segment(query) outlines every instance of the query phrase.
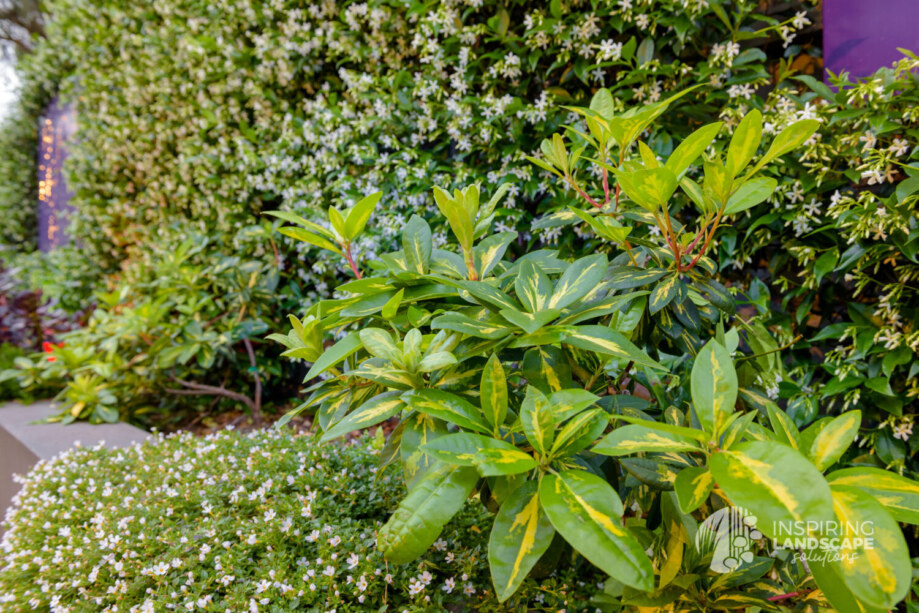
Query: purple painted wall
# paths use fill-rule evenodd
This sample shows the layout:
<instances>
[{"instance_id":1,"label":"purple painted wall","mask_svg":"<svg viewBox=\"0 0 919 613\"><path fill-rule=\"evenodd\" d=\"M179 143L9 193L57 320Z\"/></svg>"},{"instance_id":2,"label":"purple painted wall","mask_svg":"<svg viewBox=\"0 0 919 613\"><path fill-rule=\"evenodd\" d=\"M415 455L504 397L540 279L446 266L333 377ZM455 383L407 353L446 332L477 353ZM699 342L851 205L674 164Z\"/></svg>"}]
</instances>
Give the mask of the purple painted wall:
<instances>
[{"instance_id":1,"label":"purple painted wall","mask_svg":"<svg viewBox=\"0 0 919 613\"><path fill-rule=\"evenodd\" d=\"M846 71L853 77L868 76L879 68L889 66L903 55L896 51L898 47L919 53L919 0L823 0L824 67L835 73Z\"/></svg>"},{"instance_id":2,"label":"purple painted wall","mask_svg":"<svg viewBox=\"0 0 919 613\"><path fill-rule=\"evenodd\" d=\"M45 252L69 242L67 231L68 222L67 217L72 208L69 203L72 193L66 186L63 173L63 163L67 156L66 143L72 136L76 128L74 111L70 105L61 106L56 98L49 105L44 116L40 119L39 164L38 243L40 250Z\"/></svg>"}]
</instances>

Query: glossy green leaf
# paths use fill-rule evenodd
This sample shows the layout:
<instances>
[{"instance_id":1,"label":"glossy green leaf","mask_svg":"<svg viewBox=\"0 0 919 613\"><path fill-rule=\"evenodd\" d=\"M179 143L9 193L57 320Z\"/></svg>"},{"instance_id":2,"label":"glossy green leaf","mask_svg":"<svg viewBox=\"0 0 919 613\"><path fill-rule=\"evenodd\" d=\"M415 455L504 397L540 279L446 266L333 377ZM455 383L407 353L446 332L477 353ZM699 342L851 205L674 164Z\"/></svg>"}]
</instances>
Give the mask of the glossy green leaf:
<instances>
[{"instance_id":1,"label":"glossy green leaf","mask_svg":"<svg viewBox=\"0 0 919 613\"><path fill-rule=\"evenodd\" d=\"M480 474L486 477L490 476L513 475L528 472L536 468L538 464L532 456L510 445L498 447L488 447L480 450L475 456L473 461Z\"/></svg>"},{"instance_id":2,"label":"glossy green leaf","mask_svg":"<svg viewBox=\"0 0 919 613\"><path fill-rule=\"evenodd\" d=\"M815 437L807 453L818 469L822 471L828 468L840 458L856 439L861 421L861 411L854 410L837 417L825 425Z\"/></svg>"},{"instance_id":3,"label":"glossy green leaf","mask_svg":"<svg viewBox=\"0 0 919 613\"><path fill-rule=\"evenodd\" d=\"M594 351L602 355L607 355L634 362L637 365L659 370L666 370L666 368L651 358L617 331L601 326L580 326L566 336L565 343L578 348L590 351Z\"/></svg>"},{"instance_id":4,"label":"glossy green leaf","mask_svg":"<svg viewBox=\"0 0 919 613\"><path fill-rule=\"evenodd\" d=\"M826 479L833 485L850 486L858 488L874 497L896 519L902 522L919 525L919 482L915 481L892 472L876 468L866 467L855 467L842 469L829 474Z\"/></svg>"},{"instance_id":5,"label":"glossy green leaf","mask_svg":"<svg viewBox=\"0 0 919 613\"><path fill-rule=\"evenodd\" d=\"M412 409L438 418L466 429L482 433L488 433L491 429L485 420L480 410L459 396L438 389L421 389L413 392L404 397L406 401Z\"/></svg>"},{"instance_id":6,"label":"glossy green leaf","mask_svg":"<svg viewBox=\"0 0 919 613\"><path fill-rule=\"evenodd\" d=\"M755 155L761 140L763 126L762 115L757 109L753 109L745 115L735 130L729 145L726 160L726 166L731 176L735 177L746 167Z\"/></svg>"},{"instance_id":7,"label":"glossy green leaf","mask_svg":"<svg viewBox=\"0 0 919 613\"><path fill-rule=\"evenodd\" d=\"M379 532L377 538L377 546L387 560L396 564L405 564L413 561L425 552L439 536L444 526L463 506L478 480L478 473L470 467L441 464L428 472L412 489Z\"/></svg>"},{"instance_id":8,"label":"glossy green leaf","mask_svg":"<svg viewBox=\"0 0 919 613\"><path fill-rule=\"evenodd\" d=\"M578 259L572 263L557 282L551 297L546 306L551 309L555 308L562 309L581 299L594 289L602 281L608 266L606 255L602 254L597 254Z\"/></svg>"},{"instance_id":9,"label":"glossy green leaf","mask_svg":"<svg viewBox=\"0 0 919 613\"><path fill-rule=\"evenodd\" d=\"M629 455L641 452L670 452L677 453L682 452L701 451L697 440L677 434L649 428L642 425L632 424L617 428L601 439L593 448L594 452L602 455L617 456Z\"/></svg>"},{"instance_id":10,"label":"glossy green leaf","mask_svg":"<svg viewBox=\"0 0 919 613\"><path fill-rule=\"evenodd\" d=\"M530 261L525 261L520 264L515 284L517 298L528 312L534 313L544 308L553 289L548 277L540 268Z\"/></svg>"},{"instance_id":11,"label":"glossy green leaf","mask_svg":"<svg viewBox=\"0 0 919 613\"><path fill-rule=\"evenodd\" d=\"M382 196L382 192L378 191L363 198L350 209L344 222L345 233L345 237L352 240L359 236L365 227L370 217Z\"/></svg>"},{"instance_id":12,"label":"glossy green leaf","mask_svg":"<svg viewBox=\"0 0 919 613\"><path fill-rule=\"evenodd\" d=\"M288 226L278 229L279 233L295 239L330 251L339 255L343 255L341 248L330 240L318 234L299 227Z\"/></svg>"},{"instance_id":13,"label":"glossy green leaf","mask_svg":"<svg viewBox=\"0 0 919 613\"><path fill-rule=\"evenodd\" d=\"M722 122L716 122L704 126L696 130L682 141L669 157L665 165L675 176L680 177L689 167L708 147L713 141L723 124Z\"/></svg>"},{"instance_id":14,"label":"glossy green leaf","mask_svg":"<svg viewBox=\"0 0 919 613\"><path fill-rule=\"evenodd\" d=\"M690 514L707 501L713 489L714 479L708 467L690 467L683 469L678 473L674 484L674 488L680 509L685 514Z\"/></svg>"},{"instance_id":15,"label":"glossy green leaf","mask_svg":"<svg viewBox=\"0 0 919 613\"><path fill-rule=\"evenodd\" d=\"M840 548L832 552L841 558L832 562L846 586L858 600L872 606L890 610L908 594L911 578L909 551L899 526L879 502L859 489L848 486L833 485L831 489L836 518L839 523L837 530L830 532L829 538L839 538Z\"/></svg>"},{"instance_id":16,"label":"glossy green leaf","mask_svg":"<svg viewBox=\"0 0 919 613\"><path fill-rule=\"evenodd\" d=\"M641 545L621 523L622 504L617 494L605 480L590 473L578 470L566 470L556 474L545 474L539 486L539 496L542 507L557 531L585 558L618 581L640 590L651 590L654 586L654 573L650 562Z\"/></svg>"},{"instance_id":17,"label":"glossy green leaf","mask_svg":"<svg viewBox=\"0 0 919 613\"><path fill-rule=\"evenodd\" d=\"M715 340L711 340L703 348L696 357L691 373L691 394L696 415L703 429L712 434L719 434L722 426L733 411L738 392L737 376L731 358L726 349Z\"/></svg>"},{"instance_id":18,"label":"glossy green leaf","mask_svg":"<svg viewBox=\"0 0 919 613\"><path fill-rule=\"evenodd\" d=\"M402 244L406 265L409 271L419 274L425 274L429 271L433 245L432 232L427 222L418 215L413 215L406 225L402 234Z\"/></svg>"},{"instance_id":19,"label":"glossy green leaf","mask_svg":"<svg viewBox=\"0 0 919 613\"><path fill-rule=\"evenodd\" d=\"M526 481L511 494L501 507L496 516L489 541L488 556L492 579L498 599L502 603L515 593L539 559L551 544L555 531L550 521L540 506L537 481Z\"/></svg>"},{"instance_id":20,"label":"glossy green leaf","mask_svg":"<svg viewBox=\"0 0 919 613\"><path fill-rule=\"evenodd\" d=\"M524 432L529 442L538 453L544 454L550 450L555 435L555 422L549 402L545 395L533 386L527 386L526 395L521 406L520 417Z\"/></svg>"},{"instance_id":21,"label":"glossy green leaf","mask_svg":"<svg viewBox=\"0 0 919 613\"><path fill-rule=\"evenodd\" d=\"M362 348L362 343L358 333L351 333L321 354L305 376L304 381L308 381L325 372Z\"/></svg>"},{"instance_id":22,"label":"glossy green leaf","mask_svg":"<svg viewBox=\"0 0 919 613\"><path fill-rule=\"evenodd\" d=\"M360 339L364 347L372 356L382 358L394 362L401 361L401 353L398 349L390 334L384 330L377 328L365 328L359 332Z\"/></svg>"},{"instance_id":23,"label":"glossy green leaf","mask_svg":"<svg viewBox=\"0 0 919 613\"><path fill-rule=\"evenodd\" d=\"M508 393L506 376L500 360L494 352L483 369L480 387L480 398L482 411L485 418L492 427L500 426L505 421L508 408Z\"/></svg>"},{"instance_id":24,"label":"glossy green leaf","mask_svg":"<svg viewBox=\"0 0 919 613\"><path fill-rule=\"evenodd\" d=\"M353 431L369 427L384 421L400 413L406 405L401 398L401 392L395 391L389 391L374 397L336 423L322 435L321 442L326 442Z\"/></svg>"},{"instance_id":25,"label":"glossy green leaf","mask_svg":"<svg viewBox=\"0 0 919 613\"><path fill-rule=\"evenodd\" d=\"M765 441L755 441L739 445L734 450L716 452L710 457L709 466L716 482L733 504L749 510L758 518L757 528L771 538L776 538L782 526L803 525L809 528L822 522L831 522L834 518L833 503L829 485L813 464L797 451L780 443Z\"/></svg>"},{"instance_id":26,"label":"glossy green leaf","mask_svg":"<svg viewBox=\"0 0 919 613\"><path fill-rule=\"evenodd\" d=\"M774 178L768 177L758 177L747 181L729 198L724 210L724 215L730 215L742 212L764 201L773 194L777 186L777 182Z\"/></svg>"}]
</instances>

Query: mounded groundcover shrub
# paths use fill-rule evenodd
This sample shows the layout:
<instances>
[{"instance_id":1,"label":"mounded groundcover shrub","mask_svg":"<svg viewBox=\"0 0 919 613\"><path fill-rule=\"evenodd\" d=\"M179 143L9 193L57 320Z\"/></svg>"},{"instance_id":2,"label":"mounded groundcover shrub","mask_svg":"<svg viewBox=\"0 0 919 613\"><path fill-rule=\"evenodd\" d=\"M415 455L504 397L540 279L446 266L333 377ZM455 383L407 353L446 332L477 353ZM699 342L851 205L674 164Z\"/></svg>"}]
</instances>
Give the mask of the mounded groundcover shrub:
<instances>
[{"instance_id":1,"label":"mounded groundcover shrub","mask_svg":"<svg viewBox=\"0 0 919 613\"><path fill-rule=\"evenodd\" d=\"M487 567L485 517L472 503L447 526L432 551L414 564L386 564L375 546L376 533L403 494L402 478L394 468L378 469L382 445L369 438L341 448L319 447L311 436L295 436L275 431L246 434L224 432L203 438L187 435L159 436L143 444L116 451L78 447L49 462L43 462L22 479L23 489L8 516L0 561L0 608L5 612L48 610L56 612L249 611L507 611L495 601ZM590 594L601 579L589 566L571 567L539 580L528 580L516 605L532 611L591 610Z\"/></svg>"}]
</instances>

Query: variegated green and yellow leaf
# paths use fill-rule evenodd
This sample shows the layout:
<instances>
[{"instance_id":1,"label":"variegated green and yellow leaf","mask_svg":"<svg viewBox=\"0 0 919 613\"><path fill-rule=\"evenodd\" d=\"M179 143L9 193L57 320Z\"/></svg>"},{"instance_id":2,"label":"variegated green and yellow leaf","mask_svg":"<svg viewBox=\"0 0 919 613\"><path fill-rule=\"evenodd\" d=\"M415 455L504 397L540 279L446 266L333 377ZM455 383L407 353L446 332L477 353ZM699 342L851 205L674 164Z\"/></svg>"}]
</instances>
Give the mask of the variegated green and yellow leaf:
<instances>
[{"instance_id":1,"label":"variegated green and yellow leaf","mask_svg":"<svg viewBox=\"0 0 919 613\"><path fill-rule=\"evenodd\" d=\"M661 280L654 288L649 299L648 306L651 313L654 314L661 310L676 299L681 303L686 295L686 287L680 280L680 275L674 274Z\"/></svg>"},{"instance_id":2,"label":"variegated green and yellow leaf","mask_svg":"<svg viewBox=\"0 0 919 613\"><path fill-rule=\"evenodd\" d=\"M506 442L484 435L466 432L458 432L444 435L434 439L423 445L422 449L429 455L443 462L466 466L475 466L474 459L477 453L483 449L494 447L512 446Z\"/></svg>"},{"instance_id":3,"label":"variegated green and yellow leaf","mask_svg":"<svg viewBox=\"0 0 919 613\"><path fill-rule=\"evenodd\" d=\"M520 418L525 435L536 451L541 454L545 454L551 447L555 432L555 423L550 405L544 394L532 386L528 386L525 397L520 410Z\"/></svg>"},{"instance_id":4,"label":"variegated green and yellow leaf","mask_svg":"<svg viewBox=\"0 0 919 613\"><path fill-rule=\"evenodd\" d=\"M593 564L620 582L640 590L651 590L654 586L654 572L644 549L621 522L622 504L617 494L605 480L588 472L577 470L568 470L555 474L546 474L540 483L539 492L540 503L555 529L582 555Z\"/></svg>"},{"instance_id":5,"label":"variegated green and yellow leaf","mask_svg":"<svg viewBox=\"0 0 919 613\"><path fill-rule=\"evenodd\" d=\"M485 418L493 428L503 424L507 415L508 403L508 393L506 375L497 354L493 353L483 369L481 378L480 391L481 408Z\"/></svg>"},{"instance_id":6,"label":"variegated green and yellow leaf","mask_svg":"<svg viewBox=\"0 0 919 613\"><path fill-rule=\"evenodd\" d=\"M515 283L516 296L526 310L532 314L546 307L547 302L552 291L552 287L548 277L539 267L528 259L520 263Z\"/></svg>"},{"instance_id":7,"label":"variegated green and yellow leaf","mask_svg":"<svg viewBox=\"0 0 919 613\"><path fill-rule=\"evenodd\" d=\"M505 442L504 445L487 447L480 450L473 459L474 464L483 477L511 475L529 472L538 466L536 460L530 455Z\"/></svg>"},{"instance_id":8,"label":"variegated green and yellow leaf","mask_svg":"<svg viewBox=\"0 0 919 613\"><path fill-rule=\"evenodd\" d=\"M696 357L691 373L691 394L696 414L702 428L711 434L720 434L720 429L734 409L738 392L737 376L730 355L724 347L713 339L706 344Z\"/></svg>"},{"instance_id":9,"label":"variegated green and yellow leaf","mask_svg":"<svg viewBox=\"0 0 919 613\"><path fill-rule=\"evenodd\" d=\"M485 237L474 249L474 255L480 278L486 277L500 261L504 255L508 247L517 237L517 232L504 232Z\"/></svg>"},{"instance_id":10,"label":"variegated green and yellow leaf","mask_svg":"<svg viewBox=\"0 0 919 613\"><path fill-rule=\"evenodd\" d=\"M834 518L832 498L829 485L814 465L799 452L781 443L765 441L755 441L739 445L735 450L717 452L710 457L709 466L717 484L733 504L750 510L758 519L758 529L771 538L775 538L781 526L790 526L797 522L804 522L798 525L812 525L805 522L829 522Z\"/></svg>"},{"instance_id":11,"label":"variegated green and yellow leaf","mask_svg":"<svg viewBox=\"0 0 919 613\"><path fill-rule=\"evenodd\" d=\"M501 507L495 518L489 542L488 555L492 579L498 599L503 602L513 595L539 559L551 544L555 531L550 521L540 506L537 482L527 481L514 491Z\"/></svg>"},{"instance_id":12,"label":"variegated green and yellow leaf","mask_svg":"<svg viewBox=\"0 0 919 613\"><path fill-rule=\"evenodd\" d=\"M480 321L456 312L442 314L431 322L432 329L445 329L480 338L495 340L503 338L510 334L513 328L504 323L489 321Z\"/></svg>"},{"instance_id":13,"label":"variegated green and yellow leaf","mask_svg":"<svg viewBox=\"0 0 919 613\"><path fill-rule=\"evenodd\" d=\"M702 450L699 443L691 438L676 434L648 428L642 425L633 424L617 428L605 436L593 447L593 451L602 455L617 456L629 455L641 452L689 452Z\"/></svg>"},{"instance_id":14,"label":"variegated green and yellow leaf","mask_svg":"<svg viewBox=\"0 0 919 613\"><path fill-rule=\"evenodd\" d=\"M674 488L681 511L686 514L690 514L706 502L713 489L714 483L714 478L707 467L690 467L682 470L678 473L674 484Z\"/></svg>"},{"instance_id":15,"label":"variegated green and yellow leaf","mask_svg":"<svg viewBox=\"0 0 919 613\"><path fill-rule=\"evenodd\" d=\"M666 269L654 268L648 268L642 269L629 266L621 266L611 269L611 278L610 282L613 289L619 290L645 286L656 281L670 272Z\"/></svg>"},{"instance_id":16,"label":"variegated green and yellow leaf","mask_svg":"<svg viewBox=\"0 0 919 613\"><path fill-rule=\"evenodd\" d=\"M603 326L579 326L565 338L565 343L578 348L631 361L637 365L659 370L666 370L666 368L651 358L618 332Z\"/></svg>"},{"instance_id":17,"label":"variegated green and yellow leaf","mask_svg":"<svg viewBox=\"0 0 919 613\"><path fill-rule=\"evenodd\" d=\"M557 435L551 450L551 457L556 458L575 454L592 444L605 429L609 422L608 414L602 409L594 409L576 415L569 420Z\"/></svg>"},{"instance_id":18,"label":"variegated green and yellow leaf","mask_svg":"<svg viewBox=\"0 0 919 613\"><path fill-rule=\"evenodd\" d=\"M407 269L412 272L419 274L425 274L429 269L433 245L431 229L425 220L417 215L413 215L406 225L402 235L402 246Z\"/></svg>"},{"instance_id":19,"label":"variegated green and yellow leaf","mask_svg":"<svg viewBox=\"0 0 919 613\"><path fill-rule=\"evenodd\" d=\"M359 368L353 371L353 374L362 378L379 383L393 389L404 390L411 390L422 386L424 382L420 377L407 371L390 367L386 361L380 358L372 358L362 363Z\"/></svg>"},{"instance_id":20,"label":"variegated green and yellow leaf","mask_svg":"<svg viewBox=\"0 0 919 613\"><path fill-rule=\"evenodd\" d=\"M400 413L405 406L401 398L401 392L391 391L376 396L368 401L339 421L323 434L321 442L329 441L352 431L366 428L386 420Z\"/></svg>"},{"instance_id":21,"label":"variegated green and yellow leaf","mask_svg":"<svg viewBox=\"0 0 919 613\"><path fill-rule=\"evenodd\" d=\"M578 259L572 263L556 283L553 293L548 303L548 308L555 308L562 309L582 298L592 290L602 281L608 266L606 254L597 254Z\"/></svg>"},{"instance_id":22,"label":"variegated green and yellow leaf","mask_svg":"<svg viewBox=\"0 0 919 613\"><path fill-rule=\"evenodd\" d=\"M800 434L794 422L788 414L781 410L775 403L770 401L766 405L767 412L776 440L792 447L796 449L800 449Z\"/></svg>"},{"instance_id":23,"label":"variegated green and yellow leaf","mask_svg":"<svg viewBox=\"0 0 919 613\"><path fill-rule=\"evenodd\" d=\"M833 419L816 435L809 449L809 456L820 471L828 468L840 458L855 440L861 423L861 411L855 410L846 413Z\"/></svg>"},{"instance_id":24,"label":"variegated green and yellow leaf","mask_svg":"<svg viewBox=\"0 0 919 613\"><path fill-rule=\"evenodd\" d=\"M838 538L840 548L827 553L839 555L834 563L846 586L857 599L869 605L887 610L894 608L908 593L911 579L909 551L899 526L882 505L861 490L849 486L833 485L831 489L836 518L839 523L834 531L830 531L827 535L830 539Z\"/></svg>"},{"instance_id":25,"label":"variegated green and yellow leaf","mask_svg":"<svg viewBox=\"0 0 919 613\"><path fill-rule=\"evenodd\" d=\"M915 481L892 472L876 468L864 467L840 469L828 475L827 480L833 485L842 485L855 487L873 496L896 519L902 522L919 525L919 484Z\"/></svg>"},{"instance_id":26,"label":"variegated green and yellow leaf","mask_svg":"<svg viewBox=\"0 0 919 613\"><path fill-rule=\"evenodd\" d=\"M480 410L464 399L451 393L436 389L421 389L404 396L405 400L413 410L433 416L463 428L481 433L487 433L491 431Z\"/></svg>"}]
</instances>

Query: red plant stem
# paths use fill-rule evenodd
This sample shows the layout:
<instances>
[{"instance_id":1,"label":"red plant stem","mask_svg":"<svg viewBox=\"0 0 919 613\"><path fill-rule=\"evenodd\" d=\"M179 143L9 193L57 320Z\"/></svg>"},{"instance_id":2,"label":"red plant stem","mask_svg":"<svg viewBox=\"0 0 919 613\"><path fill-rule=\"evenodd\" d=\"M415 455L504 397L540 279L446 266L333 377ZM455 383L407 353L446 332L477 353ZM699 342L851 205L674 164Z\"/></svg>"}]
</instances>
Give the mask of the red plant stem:
<instances>
[{"instance_id":1,"label":"red plant stem","mask_svg":"<svg viewBox=\"0 0 919 613\"><path fill-rule=\"evenodd\" d=\"M795 597L798 596L805 595L808 591L800 592L795 591L790 593L773 596L766 599L769 601L773 601L773 602Z\"/></svg>"},{"instance_id":2,"label":"red plant stem","mask_svg":"<svg viewBox=\"0 0 919 613\"><path fill-rule=\"evenodd\" d=\"M615 187L615 200L614 211L618 211L619 202L620 196L620 186L618 182L617 183Z\"/></svg>"},{"instance_id":3,"label":"red plant stem","mask_svg":"<svg viewBox=\"0 0 919 613\"><path fill-rule=\"evenodd\" d=\"M690 263L685 270L689 270L694 267L701 258L707 251L711 240L712 239L720 221L722 215L722 211L719 211L713 223L710 231L706 233L706 239L700 251Z\"/></svg>"},{"instance_id":4,"label":"red plant stem","mask_svg":"<svg viewBox=\"0 0 919 613\"><path fill-rule=\"evenodd\" d=\"M351 251L350 245L346 245L344 250L346 259L350 266L357 279L361 279L362 277L360 270L357 267L352 256Z\"/></svg>"},{"instance_id":5,"label":"red plant stem","mask_svg":"<svg viewBox=\"0 0 919 613\"><path fill-rule=\"evenodd\" d=\"M592 198L578 185L571 178L566 176L565 181L583 198L596 208L601 209L604 207L602 205Z\"/></svg>"}]
</instances>

